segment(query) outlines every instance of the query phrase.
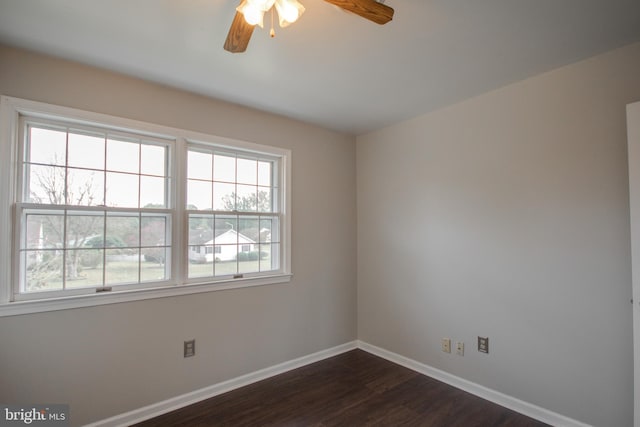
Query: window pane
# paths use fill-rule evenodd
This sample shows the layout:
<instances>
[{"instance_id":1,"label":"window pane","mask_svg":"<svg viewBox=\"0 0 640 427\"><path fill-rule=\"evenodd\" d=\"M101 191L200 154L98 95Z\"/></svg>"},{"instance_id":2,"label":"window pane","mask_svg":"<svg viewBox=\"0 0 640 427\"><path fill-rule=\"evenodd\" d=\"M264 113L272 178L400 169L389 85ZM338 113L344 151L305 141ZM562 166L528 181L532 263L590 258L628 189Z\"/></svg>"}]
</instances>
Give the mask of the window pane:
<instances>
[{"instance_id":1,"label":"window pane","mask_svg":"<svg viewBox=\"0 0 640 427\"><path fill-rule=\"evenodd\" d=\"M213 276L213 263L206 264L202 263L190 263L188 269L188 277L191 278L209 277Z\"/></svg>"},{"instance_id":2,"label":"window pane","mask_svg":"<svg viewBox=\"0 0 640 427\"><path fill-rule=\"evenodd\" d=\"M258 165L256 160L252 160L239 158L237 160L237 183L256 185L257 183L257 169Z\"/></svg>"},{"instance_id":3,"label":"window pane","mask_svg":"<svg viewBox=\"0 0 640 427\"><path fill-rule=\"evenodd\" d=\"M216 257L214 262L215 276L224 276L237 274L237 245L220 245L220 254L216 254Z\"/></svg>"},{"instance_id":4,"label":"window pane","mask_svg":"<svg viewBox=\"0 0 640 427\"><path fill-rule=\"evenodd\" d=\"M165 178L156 177L140 176L140 207L146 208L157 207L163 208L166 207L165 188Z\"/></svg>"},{"instance_id":5,"label":"window pane","mask_svg":"<svg viewBox=\"0 0 640 427\"><path fill-rule=\"evenodd\" d=\"M68 168L67 187L67 204L71 205L86 206L94 206L104 204L104 173L95 171ZM50 181L46 186L54 189L57 193L57 182Z\"/></svg>"},{"instance_id":6,"label":"window pane","mask_svg":"<svg viewBox=\"0 0 640 427\"><path fill-rule=\"evenodd\" d=\"M260 217L260 243L266 243L271 242L272 226L272 218L266 218Z\"/></svg>"},{"instance_id":7,"label":"window pane","mask_svg":"<svg viewBox=\"0 0 640 427\"><path fill-rule=\"evenodd\" d=\"M105 141L104 137L92 136L83 134L69 133L68 138L68 166L95 169L104 169L105 165Z\"/></svg>"},{"instance_id":8,"label":"window pane","mask_svg":"<svg viewBox=\"0 0 640 427\"><path fill-rule=\"evenodd\" d=\"M151 145L142 144L141 149L141 163L140 172L143 174L161 176L166 176L166 156L167 148L163 146Z\"/></svg>"},{"instance_id":9,"label":"window pane","mask_svg":"<svg viewBox=\"0 0 640 427\"><path fill-rule=\"evenodd\" d=\"M235 193L235 184L230 184L214 182L213 208L214 210L231 211L236 210Z\"/></svg>"},{"instance_id":10,"label":"window pane","mask_svg":"<svg viewBox=\"0 0 640 427\"><path fill-rule=\"evenodd\" d=\"M139 176L128 174L107 172L106 185L106 205L114 207L126 207L133 208L138 207L138 202Z\"/></svg>"},{"instance_id":11,"label":"window pane","mask_svg":"<svg viewBox=\"0 0 640 427\"><path fill-rule=\"evenodd\" d=\"M189 215L189 245L212 245L213 241L214 215Z\"/></svg>"},{"instance_id":12,"label":"window pane","mask_svg":"<svg viewBox=\"0 0 640 427\"><path fill-rule=\"evenodd\" d=\"M253 186L239 184L237 187L236 210L240 211L244 211L253 212L257 211L257 187Z\"/></svg>"},{"instance_id":13,"label":"window pane","mask_svg":"<svg viewBox=\"0 0 640 427\"><path fill-rule=\"evenodd\" d=\"M226 156L220 155L214 155L214 181L235 182L236 180L236 161L235 157Z\"/></svg>"},{"instance_id":14,"label":"window pane","mask_svg":"<svg viewBox=\"0 0 640 427\"><path fill-rule=\"evenodd\" d=\"M259 219L252 217L239 217L238 222L238 252L237 256L238 264L238 273L244 273L255 272L259 271L259 259L258 246L257 244L259 240Z\"/></svg>"},{"instance_id":15,"label":"window pane","mask_svg":"<svg viewBox=\"0 0 640 427\"><path fill-rule=\"evenodd\" d=\"M188 178L193 179L207 180L211 181L212 179L213 157L211 153L204 153L196 151L188 151Z\"/></svg>"},{"instance_id":16,"label":"window pane","mask_svg":"<svg viewBox=\"0 0 640 427\"><path fill-rule=\"evenodd\" d=\"M257 207L259 212L274 212L273 205L272 196L272 192L271 188L258 187L258 191L257 195L258 200Z\"/></svg>"},{"instance_id":17,"label":"window pane","mask_svg":"<svg viewBox=\"0 0 640 427\"><path fill-rule=\"evenodd\" d=\"M108 214L106 221L106 232L105 247L110 248L137 247L140 246L140 220L138 216Z\"/></svg>"},{"instance_id":18,"label":"window pane","mask_svg":"<svg viewBox=\"0 0 640 427\"><path fill-rule=\"evenodd\" d=\"M196 245L198 246L189 246L189 267L188 276L191 278L213 276L213 266L214 254L207 254L207 248L213 248L211 246Z\"/></svg>"},{"instance_id":19,"label":"window pane","mask_svg":"<svg viewBox=\"0 0 640 427\"><path fill-rule=\"evenodd\" d=\"M234 219L232 222L225 222L224 226L228 224L229 228L221 227L216 227L214 245L221 247L220 252L217 256L221 261L235 261L237 254L238 232L236 231L237 227L237 220Z\"/></svg>"},{"instance_id":20,"label":"window pane","mask_svg":"<svg viewBox=\"0 0 640 427\"><path fill-rule=\"evenodd\" d=\"M103 272L102 268L103 256L103 244L104 218L103 214L83 214L71 212L67 214L66 227L66 233L67 241L65 255L65 288L74 288L92 286L101 286L103 282Z\"/></svg>"},{"instance_id":21,"label":"window pane","mask_svg":"<svg viewBox=\"0 0 640 427\"><path fill-rule=\"evenodd\" d=\"M25 201L33 203L48 204L65 204L65 169L61 167L32 165L25 165Z\"/></svg>"},{"instance_id":22,"label":"window pane","mask_svg":"<svg viewBox=\"0 0 640 427\"><path fill-rule=\"evenodd\" d=\"M214 235L213 231L214 223L214 215L189 215L189 248L188 259L191 264L199 264L212 263L214 258L213 253L213 243ZM190 266L189 271L189 277L200 277L213 274L213 268L211 264L206 268L204 267Z\"/></svg>"},{"instance_id":23,"label":"window pane","mask_svg":"<svg viewBox=\"0 0 640 427\"><path fill-rule=\"evenodd\" d=\"M260 271L271 271L280 269L279 260L279 255L280 245L276 243L272 244L266 244L260 245L261 258L260 261Z\"/></svg>"},{"instance_id":24,"label":"window pane","mask_svg":"<svg viewBox=\"0 0 640 427\"><path fill-rule=\"evenodd\" d=\"M167 247L161 246L155 247L146 247L141 249L142 259L144 262L153 263L161 265L165 265L167 261L169 261Z\"/></svg>"},{"instance_id":25,"label":"window pane","mask_svg":"<svg viewBox=\"0 0 640 427\"><path fill-rule=\"evenodd\" d=\"M219 247L219 253L216 253L214 258L219 261L228 262L226 261L231 261L235 262L237 258L237 253L238 249L237 244L216 244L215 246ZM216 241L224 241L227 239L216 239Z\"/></svg>"},{"instance_id":26,"label":"window pane","mask_svg":"<svg viewBox=\"0 0 640 427\"><path fill-rule=\"evenodd\" d=\"M240 250L238 254L238 273L251 273L260 271L260 265L259 256L257 251L244 251Z\"/></svg>"},{"instance_id":27,"label":"window pane","mask_svg":"<svg viewBox=\"0 0 640 427\"><path fill-rule=\"evenodd\" d=\"M276 270L280 269L280 243L272 243L271 248L270 257L264 260L263 265L262 271L272 270Z\"/></svg>"},{"instance_id":28,"label":"window pane","mask_svg":"<svg viewBox=\"0 0 640 427\"><path fill-rule=\"evenodd\" d=\"M281 242L280 237L280 231L279 220L278 218L274 218L273 220L272 218L272 227L271 242L273 243L277 243Z\"/></svg>"},{"instance_id":29,"label":"window pane","mask_svg":"<svg viewBox=\"0 0 640 427\"><path fill-rule=\"evenodd\" d=\"M141 246L165 246L167 243L166 234L169 232L167 218L160 216L143 216L141 224L142 229L141 232Z\"/></svg>"},{"instance_id":30,"label":"window pane","mask_svg":"<svg viewBox=\"0 0 640 427\"><path fill-rule=\"evenodd\" d=\"M197 209L204 210L212 209L212 182L189 180L188 185L187 208L195 210Z\"/></svg>"},{"instance_id":31,"label":"window pane","mask_svg":"<svg viewBox=\"0 0 640 427\"><path fill-rule=\"evenodd\" d=\"M30 132L27 162L64 166L66 161L66 132L41 128L31 127Z\"/></svg>"},{"instance_id":32,"label":"window pane","mask_svg":"<svg viewBox=\"0 0 640 427\"><path fill-rule=\"evenodd\" d=\"M106 249L105 283L109 284L137 283L139 279L140 258L138 249Z\"/></svg>"},{"instance_id":33,"label":"window pane","mask_svg":"<svg viewBox=\"0 0 640 427\"><path fill-rule=\"evenodd\" d=\"M101 239L104 231L104 217L102 213L98 214L83 214L70 212L67 217L66 226L66 247L74 249L86 247L89 243L90 239L94 238Z\"/></svg>"},{"instance_id":34,"label":"window pane","mask_svg":"<svg viewBox=\"0 0 640 427\"><path fill-rule=\"evenodd\" d=\"M101 247L100 249L88 250L78 250L79 262L79 272L81 276L88 277L91 279L90 281L100 284L102 280L98 280L97 277L102 275L102 269L104 261L104 251ZM96 270L98 271L91 271Z\"/></svg>"},{"instance_id":35,"label":"window pane","mask_svg":"<svg viewBox=\"0 0 640 427\"><path fill-rule=\"evenodd\" d=\"M107 142L107 158L106 169L112 171L135 173L139 172L140 149L140 145L137 143L108 139Z\"/></svg>"},{"instance_id":36,"label":"window pane","mask_svg":"<svg viewBox=\"0 0 640 427\"><path fill-rule=\"evenodd\" d=\"M259 232L259 219L254 217L240 217L238 222L239 226L238 230L240 234L238 243L250 244L254 244L259 242L260 237Z\"/></svg>"},{"instance_id":37,"label":"window pane","mask_svg":"<svg viewBox=\"0 0 640 427\"><path fill-rule=\"evenodd\" d=\"M236 244L237 242L237 233L234 231L238 229L238 220L236 215L215 215L215 233L216 237L215 244L231 243Z\"/></svg>"},{"instance_id":38,"label":"window pane","mask_svg":"<svg viewBox=\"0 0 640 427\"><path fill-rule=\"evenodd\" d=\"M260 244L259 247L259 265L260 271L270 271L273 269L271 265L271 244Z\"/></svg>"},{"instance_id":39,"label":"window pane","mask_svg":"<svg viewBox=\"0 0 640 427\"><path fill-rule=\"evenodd\" d=\"M163 281L169 279L168 264L168 260L170 260L170 249L166 247L158 247L152 249L150 254L150 249L142 249L146 254L142 259L140 281Z\"/></svg>"},{"instance_id":40,"label":"window pane","mask_svg":"<svg viewBox=\"0 0 640 427\"><path fill-rule=\"evenodd\" d=\"M73 249L66 251L66 267L65 288L97 287L103 285L103 271L102 267L103 253L103 249Z\"/></svg>"},{"instance_id":41,"label":"window pane","mask_svg":"<svg viewBox=\"0 0 640 427\"><path fill-rule=\"evenodd\" d=\"M22 273L25 280L25 292L35 292L57 290L61 290L63 287L62 269L63 261L62 251L58 250L37 250L35 251L25 251L22 253L23 259L23 264L26 271Z\"/></svg>"},{"instance_id":42,"label":"window pane","mask_svg":"<svg viewBox=\"0 0 640 427\"><path fill-rule=\"evenodd\" d=\"M272 163L268 162L260 161L258 164L258 185L270 187L272 184Z\"/></svg>"},{"instance_id":43,"label":"window pane","mask_svg":"<svg viewBox=\"0 0 640 427\"><path fill-rule=\"evenodd\" d=\"M52 214L48 215L40 214L27 214L26 219L26 227L25 234L26 242L23 243L23 247L29 249L45 249L62 248L64 228L64 216L61 214Z\"/></svg>"}]
</instances>

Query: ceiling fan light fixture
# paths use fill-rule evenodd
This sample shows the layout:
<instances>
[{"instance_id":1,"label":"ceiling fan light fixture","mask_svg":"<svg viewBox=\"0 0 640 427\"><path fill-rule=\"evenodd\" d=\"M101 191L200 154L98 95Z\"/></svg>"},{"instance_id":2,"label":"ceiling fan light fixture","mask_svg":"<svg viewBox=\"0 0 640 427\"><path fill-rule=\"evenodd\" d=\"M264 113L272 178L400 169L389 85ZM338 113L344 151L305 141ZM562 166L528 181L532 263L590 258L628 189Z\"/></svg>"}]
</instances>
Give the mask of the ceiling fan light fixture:
<instances>
[{"instance_id":1,"label":"ceiling fan light fixture","mask_svg":"<svg viewBox=\"0 0 640 427\"><path fill-rule=\"evenodd\" d=\"M262 4L259 2L248 0L243 0L241 4L235 9L243 15L245 20L249 25L253 26L258 25L262 28L263 26L264 11L262 8Z\"/></svg>"},{"instance_id":2,"label":"ceiling fan light fixture","mask_svg":"<svg viewBox=\"0 0 640 427\"><path fill-rule=\"evenodd\" d=\"M249 42L256 25L263 27L264 13L270 11L271 25L270 37L274 37L274 14L278 13L280 27L285 27L298 20L300 16L304 13L305 9L297 0L241 0L226 38L224 49L232 53L238 53L246 51ZM383 4L383 0L324 0L329 3L337 6L345 11L352 12L368 20L381 25L387 23L393 19L394 9Z\"/></svg>"},{"instance_id":3,"label":"ceiling fan light fixture","mask_svg":"<svg viewBox=\"0 0 640 427\"><path fill-rule=\"evenodd\" d=\"M250 3L264 12L267 12L274 5L275 1L276 0L247 0L248 3Z\"/></svg>"},{"instance_id":4,"label":"ceiling fan light fixture","mask_svg":"<svg viewBox=\"0 0 640 427\"><path fill-rule=\"evenodd\" d=\"M283 28L297 21L302 14L304 13L305 9L303 5L296 0L275 0L275 6L278 13L279 21L279 25Z\"/></svg>"}]
</instances>

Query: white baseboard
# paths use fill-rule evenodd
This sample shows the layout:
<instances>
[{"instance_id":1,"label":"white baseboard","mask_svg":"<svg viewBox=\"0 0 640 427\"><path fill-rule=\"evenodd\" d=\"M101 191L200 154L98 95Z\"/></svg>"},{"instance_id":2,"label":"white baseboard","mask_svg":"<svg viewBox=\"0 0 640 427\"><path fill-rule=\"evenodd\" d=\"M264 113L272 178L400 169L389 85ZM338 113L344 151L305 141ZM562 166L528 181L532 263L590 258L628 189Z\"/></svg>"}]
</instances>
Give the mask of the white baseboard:
<instances>
[{"instance_id":1,"label":"white baseboard","mask_svg":"<svg viewBox=\"0 0 640 427\"><path fill-rule=\"evenodd\" d=\"M586 424L504 394L400 355L362 341L353 341L263 369L179 396L89 424L85 427L125 427L158 416L204 400L303 366L329 358L357 348L375 355L475 395L482 398L553 426L570 427L591 427Z\"/></svg>"},{"instance_id":2,"label":"white baseboard","mask_svg":"<svg viewBox=\"0 0 640 427\"><path fill-rule=\"evenodd\" d=\"M125 413L89 424L85 427L122 427L131 425L175 410L230 391L312 363L326 359L357 348L357 343L354 341L308 355L263 369L179 396Z\"/></svg>"},{"instance_id":3,"label":"white baseboard","mask_svg":"<svg viewBox=\"0 0 640 427\"><path fill-rule=\"evenodd\" d=\"M488 388L419 362L362 341L357 341L358 348L385 359L440 381L517 412L553 426L570 427L590 427L589 425L548 410Z\"/></svg>"}]
</instances>

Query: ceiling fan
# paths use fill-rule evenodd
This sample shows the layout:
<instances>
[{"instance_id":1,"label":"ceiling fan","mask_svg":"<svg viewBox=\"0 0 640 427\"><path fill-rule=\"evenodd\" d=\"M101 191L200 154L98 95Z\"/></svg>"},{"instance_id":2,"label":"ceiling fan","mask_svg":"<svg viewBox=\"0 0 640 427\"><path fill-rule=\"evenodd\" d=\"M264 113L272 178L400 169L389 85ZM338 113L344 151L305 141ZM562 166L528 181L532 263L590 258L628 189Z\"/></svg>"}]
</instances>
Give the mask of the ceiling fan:
<instances>
[{"instance_id":1,"label":"ceiling fan","mask_svg":"<svg viewBox=\"0 0 640 427\"><path fill-rule=\"evenodd\" d=\"M263 14L275 6L278 13L281 26L285 26L295 21L304 11L304 7L296 0L243 0L237 9L224 45L224 49L233 53L240 53L246 50L256 24L262 26ZM325 1L381 25L391 21L394 13L393 9L376 0L325 0Z\"/></svg>"}]
</instances>

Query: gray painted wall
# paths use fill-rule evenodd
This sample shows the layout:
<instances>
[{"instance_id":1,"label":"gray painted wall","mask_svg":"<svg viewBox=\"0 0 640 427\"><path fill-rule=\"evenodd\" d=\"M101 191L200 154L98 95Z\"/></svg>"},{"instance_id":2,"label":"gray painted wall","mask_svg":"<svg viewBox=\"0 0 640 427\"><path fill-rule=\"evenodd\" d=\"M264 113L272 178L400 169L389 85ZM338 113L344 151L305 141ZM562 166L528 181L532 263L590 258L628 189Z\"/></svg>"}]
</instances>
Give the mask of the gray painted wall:
<instances>
[{"instance_id":1,"label":"gray painted wall","mask_svg":"<svg viewBox=\"0 0 640 427\"><path fill-rule=\"evenodd\" d=\"M299 122L164 87L109 72L0 46L0 94L82 109L291 149L293 162L292 263L294 278L289 284L267 286L21 316L0 318L0 402L70 404L74 426L102 419L356 339L356 264L355 146L353 137L338 134ZM187 359L182 358L182 341L196 337L197 357Z\"/></svg>"},{"instance_id":2,"label":"gray painted wall","mask_svg":"<svg viewBox=\"0 0 640 427\"><path fill-rule=\"evenodd\" d=\"M0 402L71 402L74 425L98 420L358 338L450 373L573 418L599 426L632 425L632 349L628 195L624 106L640 98L640 43L512 85L453 106L358 138L355 150L352 138L294 121L96 69L0 46L0 93L292 149L293 153L293 282L285 284L30 315L0 318ZM440 337L466 342L465 357L440 352ZM193 337L198 340L198 356L182 359L182 340ZM477 334L491 337L491 354L483 355L474 350ZM355 241L357 192L357 249ZM356 248L358 282L356 299Z\"/></svg>"},{"instance_id":3,"label":"gray painted wall","mask_svg":"<svg viewBox=\"0 0 640 427\"><path fill-rule=\"evenodd\" d=\"M599 426L630 426L633 418L633 372L629 206L626 143L625 104L640 100L640 44L636 44L511 85L461 103L357 138L358 250L358 336L362 340L490 388L578 420ZM442 336L467 343L465 357L444 353L439 349ZM476 336L490 336L490 355L476 352Z\"/></svg>"}]
</instances>

